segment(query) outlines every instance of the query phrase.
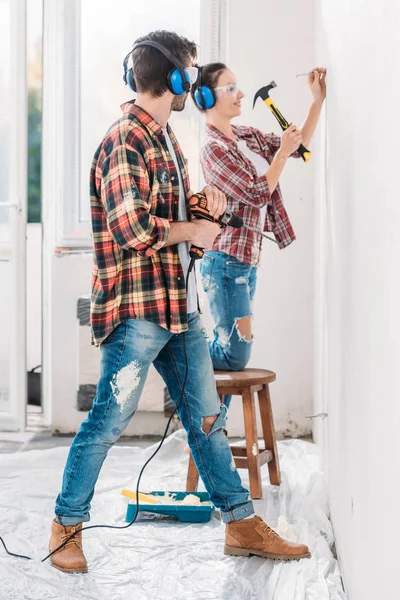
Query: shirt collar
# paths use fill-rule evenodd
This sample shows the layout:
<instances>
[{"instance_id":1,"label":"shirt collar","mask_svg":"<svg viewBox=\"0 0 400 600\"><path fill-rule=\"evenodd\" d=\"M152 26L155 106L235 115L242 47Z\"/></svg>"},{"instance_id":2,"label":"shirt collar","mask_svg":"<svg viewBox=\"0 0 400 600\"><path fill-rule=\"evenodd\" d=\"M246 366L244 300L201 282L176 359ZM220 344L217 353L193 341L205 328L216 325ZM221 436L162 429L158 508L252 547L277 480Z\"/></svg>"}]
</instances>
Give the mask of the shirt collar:
<instances>
[{"instance_id":1,"label":"shirt collar","mask_svg":"<svg viewBox=\"0 0 400 600\"><path fill-rule=\"evenodd\" d=\"M162 128L160 124L146 111L140 107L136 105L134 100L125 103L121 105L121 108L124 113L128 113L134 115L138 121L142 124L152 133L158 136L158 135L162 134Z\"/></svg>"},{"instance_id":2,"label":"shirt collar","mask_svg":"<svg viewBox=\"0 0 400 600\"><path fill-rule=\"evenodd\" d=\"M220 140L228 144L232 145L236 145L236 142L227 136L221 131L209 123L207 121L206 126L206 132L211 138ZM235 126L232 126L232 129L237 137L240 137L237 130Z\"/></svg>"}]
</instances>

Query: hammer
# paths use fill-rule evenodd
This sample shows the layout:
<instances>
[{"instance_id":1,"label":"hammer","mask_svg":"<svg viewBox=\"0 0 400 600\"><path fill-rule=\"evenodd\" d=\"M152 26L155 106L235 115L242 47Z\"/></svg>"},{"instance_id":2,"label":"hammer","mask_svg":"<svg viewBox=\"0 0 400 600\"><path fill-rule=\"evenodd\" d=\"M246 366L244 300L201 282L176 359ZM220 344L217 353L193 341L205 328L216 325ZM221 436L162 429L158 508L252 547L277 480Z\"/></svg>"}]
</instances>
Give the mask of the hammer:
<instances>
[{"instance_id":1,"label":"hammer","mask_svg":"<svg viewBox=\"0 0 400 600\"><path fill-rule=\"evenodd\" d=\"M253 103L253 109L258 98L261 97L262 99L271 111L277 120L283 131L289 127L289 122L285 119L272 100L269 95L269 91L277 86L276 82L272 80L270 84L259 89L255 95ZM299 153L305 162L309 161L312 153L308 150L301 144L298 149Z\"/></svg>"}]
</instances>

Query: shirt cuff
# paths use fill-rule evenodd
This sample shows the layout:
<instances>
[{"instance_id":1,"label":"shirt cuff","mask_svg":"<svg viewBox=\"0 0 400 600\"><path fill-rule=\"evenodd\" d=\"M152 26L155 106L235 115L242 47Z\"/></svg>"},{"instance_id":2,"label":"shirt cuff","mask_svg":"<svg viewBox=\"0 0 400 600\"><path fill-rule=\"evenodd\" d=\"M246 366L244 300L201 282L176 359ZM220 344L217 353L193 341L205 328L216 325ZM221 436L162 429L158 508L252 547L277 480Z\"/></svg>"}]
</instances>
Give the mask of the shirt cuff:
<instances>
[{"instance_id":1,"label":"shirt cuff","mask_svg":"<svg viewBox=\"0 0 400 600\"><path fill-rule=\"evenodd\" d=\"M152 256L155 252L159 251L163 247L164 247L170 235L171 225L168 219L153 216L154 222L154 227L157 231L155 238L155 240L150 247L149 247L142 253L138 253L148 257Z\"/></svg>"}]
</instances>

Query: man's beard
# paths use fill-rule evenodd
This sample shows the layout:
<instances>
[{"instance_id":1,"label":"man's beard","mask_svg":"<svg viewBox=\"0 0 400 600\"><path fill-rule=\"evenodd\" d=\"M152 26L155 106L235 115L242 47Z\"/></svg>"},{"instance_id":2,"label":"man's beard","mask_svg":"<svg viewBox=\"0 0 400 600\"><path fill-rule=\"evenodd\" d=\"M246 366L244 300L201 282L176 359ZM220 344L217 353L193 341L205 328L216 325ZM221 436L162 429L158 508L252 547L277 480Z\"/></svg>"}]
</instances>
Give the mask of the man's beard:
<instances>
[{"instance_id":1,"label":"man's beard","mask_svg":"<svg viewBox=\"0 0 400 600\"><path fill-rule=\"evenodd\" d=\"M179 112L184 110L186 101L188 95L186 92L185 94L179 95L174 97L172 101L171 108L172 111Z\"/></svg>"}]
</instances>

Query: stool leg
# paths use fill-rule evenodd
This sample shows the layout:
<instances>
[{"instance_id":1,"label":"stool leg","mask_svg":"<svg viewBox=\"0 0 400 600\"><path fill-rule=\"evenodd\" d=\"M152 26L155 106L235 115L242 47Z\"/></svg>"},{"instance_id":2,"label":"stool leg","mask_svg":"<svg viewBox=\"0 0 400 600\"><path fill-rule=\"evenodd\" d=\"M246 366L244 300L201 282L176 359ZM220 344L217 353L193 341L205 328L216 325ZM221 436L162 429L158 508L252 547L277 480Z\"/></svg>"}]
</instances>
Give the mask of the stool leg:
<instances>
[{"instance_id":1,"label":"stool leg","mask_svg":"<svg viewBox=\"0 0 400 600\"><path fill-rule=\"evenodd\" d=\"M265 384L258 394L261 419L265 448L266 449L272 451L272 459L268 464L271 485L280 485L281 481L280 474L279 460L273 419L272 409L268 384Z\"/></svg>"},{"instance_id":2,"label":"stool leg","mask_svg":"<svg viewBox=\"0 0 400 600\"><path fill-rule=\"evenodd\" d=\"M257 430L254 398L252 390L249 388L243 391L243 407L246 443L247 456L250 484L250 491L252 499L262 498L262 489L260 469L259 454Z\"/></svg>"},{"instance_id":3,"label":"stool leg","mask_svg":"<svg viewBox=\"0 0 400 600\"><path fill-rule=\"evenodd\" d=\"M196 492L198 488L199 474L191 453L190 451L188 469L186 487L186 492Z\"/></svg>"}]
</instances>

